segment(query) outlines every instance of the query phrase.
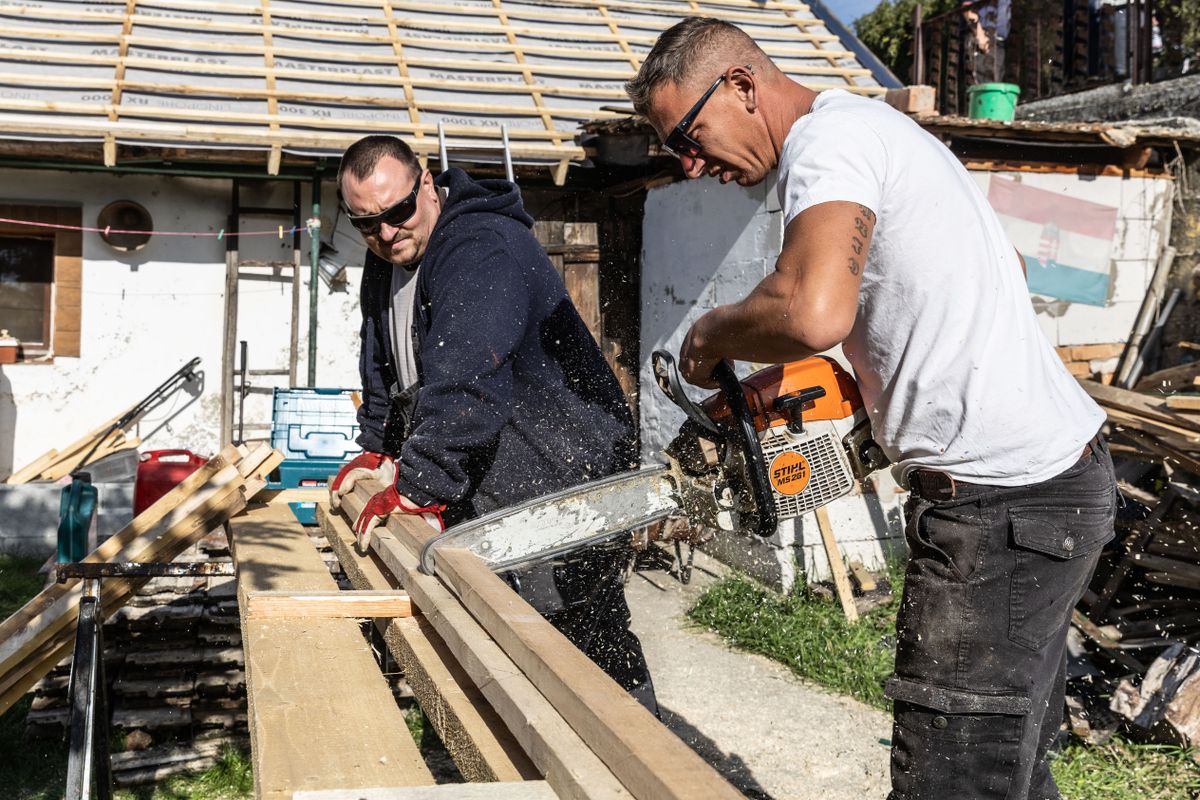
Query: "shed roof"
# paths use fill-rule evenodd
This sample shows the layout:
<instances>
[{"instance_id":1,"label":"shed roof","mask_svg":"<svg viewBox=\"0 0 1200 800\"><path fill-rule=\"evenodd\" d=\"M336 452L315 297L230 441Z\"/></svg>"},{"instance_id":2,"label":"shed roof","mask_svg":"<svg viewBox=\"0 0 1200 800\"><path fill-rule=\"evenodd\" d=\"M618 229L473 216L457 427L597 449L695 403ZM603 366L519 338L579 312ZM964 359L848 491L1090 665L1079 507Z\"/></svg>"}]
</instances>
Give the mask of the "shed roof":
<instances>
[{"instance_id":1,"label":"shed roof","mask_svg":"<svg viewBox=\"0 0 1200 800\"><path fill-rule=\"evenodd\" d=\"M443 124L450 153L480 162L499 160L502 125L506 126L514 161L564 167L585 156L575 137L580 122L621 118L622 112L609 106L627 104L623 89L660 32L688 14L720 17L746 28L785 71L816 87L838 87L873 95L884 90L839 38L805 4L780 0L256 0L0 0L0 138L102 145L105 163L115 162L118 144L186 148L197 154L244 149L260 151L273 174L284 155L335 155L366 132L402 134L423 157L437 152L437 125Z\"/></svg>"}]
</instances>

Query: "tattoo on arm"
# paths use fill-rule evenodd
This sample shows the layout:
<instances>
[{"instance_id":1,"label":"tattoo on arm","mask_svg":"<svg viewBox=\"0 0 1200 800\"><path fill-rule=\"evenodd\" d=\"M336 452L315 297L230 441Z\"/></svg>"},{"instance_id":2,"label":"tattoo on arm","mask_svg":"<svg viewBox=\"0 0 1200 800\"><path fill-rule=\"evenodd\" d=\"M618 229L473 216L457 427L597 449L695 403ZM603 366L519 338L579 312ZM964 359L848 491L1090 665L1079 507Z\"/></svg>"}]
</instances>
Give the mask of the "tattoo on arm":
<instances>
[{"instance_id":1,"label":"tattoo on arm","mask_svg":"<svg viewBox=\"0 0 1200 800\"><path fill-rule=\"evenodd\" d=\"M852 236L851 246L856 256L862 256L864 241L868 236L870 231L867 222L874 223L875 215L870 209L860 205L858 209L858 214L854 223L858 236ZM857 276L862 269L858 258L850 257L847 262L850 273Z\"/></svg>"}]
</instances>

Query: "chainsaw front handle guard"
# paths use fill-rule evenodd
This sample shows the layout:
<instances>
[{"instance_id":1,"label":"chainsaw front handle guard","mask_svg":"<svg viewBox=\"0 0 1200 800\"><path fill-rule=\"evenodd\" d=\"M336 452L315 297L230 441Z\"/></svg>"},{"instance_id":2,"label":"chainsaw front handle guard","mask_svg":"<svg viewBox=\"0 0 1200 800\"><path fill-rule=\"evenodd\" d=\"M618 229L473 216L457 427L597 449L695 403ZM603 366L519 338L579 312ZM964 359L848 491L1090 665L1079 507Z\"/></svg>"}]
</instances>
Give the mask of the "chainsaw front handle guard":
<instances>
[{"instance_id":1,"label":"chainsaw front handle guard","mask_svg":"<svg viewBox=\"0 0 1200 800\"><path fill-rule=\"evenodd\" d=\"M762 450L742 385L729 361L722 360L712 373L718 382L732 413L732 430L725 431L725 438L742 450L745 460L757 512L756 534L766 539L775 533L778 521L777 514Z\"/></svg>"},{"instance_id":2,"label":"chainsaw front handle guard","mask_svg":"<svg viewBox=\"0 0 1200 800\"><path fill-rule=\"evenodd\" d=\"M701 429L713 435L725 437L722 432L698 404L692 401L685 392L680 381L674 357L664 350L655 350L652 355L652 366L657 385L667 398L683 411L688 418Z\"/></svg>"}]
</instances>

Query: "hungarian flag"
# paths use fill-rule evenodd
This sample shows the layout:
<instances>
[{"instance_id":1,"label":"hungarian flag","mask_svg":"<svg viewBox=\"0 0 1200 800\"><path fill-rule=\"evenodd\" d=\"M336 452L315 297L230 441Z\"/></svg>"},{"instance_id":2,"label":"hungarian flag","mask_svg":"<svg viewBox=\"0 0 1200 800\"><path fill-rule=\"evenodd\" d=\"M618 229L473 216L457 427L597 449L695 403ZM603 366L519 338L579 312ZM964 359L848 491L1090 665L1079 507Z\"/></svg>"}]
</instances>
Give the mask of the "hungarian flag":
<instances>
[{"instance_id":1,"label":"hungarian flag","mask_svg":"<svg viewBox=\"0 0 1200 800\"><path fill-rule=\"evenodd\" d=\"M1028 285L1030 293L1103 307L1109 296L1111 247L1115 231L1118 208L1069 197L1059 193L1031 187L1018 182L993 175L990 180L988 198L1009 237L1024 260L1028 276Z\"/></svg>"}]
</instances>

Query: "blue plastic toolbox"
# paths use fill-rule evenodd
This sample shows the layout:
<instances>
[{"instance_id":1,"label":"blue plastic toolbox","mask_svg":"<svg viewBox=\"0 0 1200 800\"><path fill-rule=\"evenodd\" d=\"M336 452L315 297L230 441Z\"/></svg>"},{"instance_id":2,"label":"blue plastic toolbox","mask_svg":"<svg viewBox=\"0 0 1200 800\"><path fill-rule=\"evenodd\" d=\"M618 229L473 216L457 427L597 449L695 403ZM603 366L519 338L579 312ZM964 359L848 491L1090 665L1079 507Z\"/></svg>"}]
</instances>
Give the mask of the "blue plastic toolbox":
<instances>
[{"instance_id":1,"label":"blue plastic toolbox","mask_svg":"<svg viewBox=\"0 0 1200 800\"><path fill-rule=\"evenodd\" d=\"M275 388L273 397L272 446L284 454L286 458L269 477L268 489L321 488L327 486L329 477L336 474L345 463L362 451L355 441L359 432L355 408L351 399L351 390L326 388ZM289 504L298 520L305 525L316 525L315 502L294 502Z\"/></svg>"},{"instance_id":2,"label":"blue plastic toolbox","mask_svg":"<svg viewBox=\"0 0 1200 800\"><path fill-rule=\"evenodd\" d=\"M275 388L273 399L271 444L289 460L318 458L345 461L360 453L362 448L354 441L359 432L356 410L351 398L351 390L328 388Z\"/></svg>"}]
</instances>

